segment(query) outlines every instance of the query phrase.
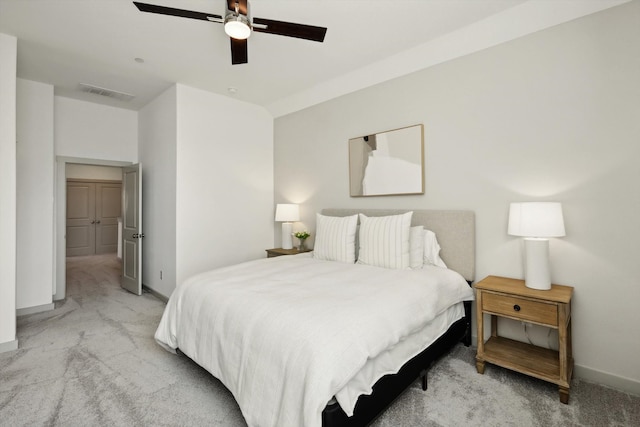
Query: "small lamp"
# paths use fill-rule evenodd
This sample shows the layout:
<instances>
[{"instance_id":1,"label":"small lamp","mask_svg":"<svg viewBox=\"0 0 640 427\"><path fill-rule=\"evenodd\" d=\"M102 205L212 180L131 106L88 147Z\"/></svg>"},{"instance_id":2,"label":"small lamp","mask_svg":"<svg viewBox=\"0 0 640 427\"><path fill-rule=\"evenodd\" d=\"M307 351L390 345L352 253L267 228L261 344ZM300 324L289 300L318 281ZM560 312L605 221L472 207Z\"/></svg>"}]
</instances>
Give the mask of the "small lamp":
<instances>
[{"instance_id":1,"label":"small lamp","mask_svg":"<svg viewBox=\"0 0 640 427\"><path fill-rule=\"evenodd\" d=\"M560 237L565 236L565 231L561 203L551 202L524 202L524 203L510 203L508 231L509 235L525 237L525 285L530 288L542 290L547 290L551 289L549 258L549 237Z\"/></svg>"},{"instance_id":2,"label":"small lamp","mask_svg":"<svg viewBox=\"0 0 640 427\"><path fill-rule=\"evenodd\" d=\"M277 204L275 216L275 221L282 222L282 249L293 249L292 234L292 221L299 221L299 206L296 204Z\"/></svg>"}]
</instances>

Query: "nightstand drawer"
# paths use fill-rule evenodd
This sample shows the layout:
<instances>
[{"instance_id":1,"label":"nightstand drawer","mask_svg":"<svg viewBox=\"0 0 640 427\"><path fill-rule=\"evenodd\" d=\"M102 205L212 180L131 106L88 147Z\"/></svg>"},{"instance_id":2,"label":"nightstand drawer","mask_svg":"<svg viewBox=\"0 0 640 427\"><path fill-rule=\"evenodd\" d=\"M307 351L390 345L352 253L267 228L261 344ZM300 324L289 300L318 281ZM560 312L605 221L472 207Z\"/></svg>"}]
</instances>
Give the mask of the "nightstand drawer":
<instances>
[{"instance_id":1,"label":"nightstand drawer","mask_svg":"<svg viewBox=\"0 0 640 427\"><path fill-rule=\"evenodd\" d=\"M546 325L557 328L558 324L558 312L557 305L553 304L515 297L507 295L484 292L482 298L482 307L483 311L505 316L525 321L530 321L534 323Z\"/></svg>"}]
</instances>

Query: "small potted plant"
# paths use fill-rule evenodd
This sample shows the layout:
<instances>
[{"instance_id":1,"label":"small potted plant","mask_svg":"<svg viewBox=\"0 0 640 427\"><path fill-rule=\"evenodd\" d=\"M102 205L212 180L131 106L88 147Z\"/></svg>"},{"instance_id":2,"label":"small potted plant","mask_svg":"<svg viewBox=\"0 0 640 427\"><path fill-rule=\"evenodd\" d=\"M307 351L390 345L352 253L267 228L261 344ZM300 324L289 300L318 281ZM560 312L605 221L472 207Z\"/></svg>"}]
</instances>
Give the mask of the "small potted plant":
<instances>
[{"instance_id":1,"label":"small potted plant","mask_svg":"<svg viewBox=\"0 0 640 427\"><path fill-rule=\"evenodd\" d=\"M309 236L310 238L310 233L306 230L302 231L298 231L292 234L297 238L299 239L298 251L300 251L300 252L305 250L305 241Z\"/></svg>"}]
</instances>

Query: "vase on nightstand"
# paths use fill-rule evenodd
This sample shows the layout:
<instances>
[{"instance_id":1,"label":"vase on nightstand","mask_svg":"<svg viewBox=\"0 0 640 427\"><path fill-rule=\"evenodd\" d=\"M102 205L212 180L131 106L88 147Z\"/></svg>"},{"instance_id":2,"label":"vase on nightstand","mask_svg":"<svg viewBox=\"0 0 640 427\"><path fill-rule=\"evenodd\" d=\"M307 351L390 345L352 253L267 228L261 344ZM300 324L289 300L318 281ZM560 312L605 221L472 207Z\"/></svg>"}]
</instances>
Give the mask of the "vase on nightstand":
<instances>
[{"instance_id":1,"label":"vase on nightstand","mask_svg":"<svg viewBox=\"0 0 640 427\"><path fill-rule=\"evenodd\" d=\"M305 250L305 239L299 239L298 251L301 252Z\"/></svg>"}]
</instances>

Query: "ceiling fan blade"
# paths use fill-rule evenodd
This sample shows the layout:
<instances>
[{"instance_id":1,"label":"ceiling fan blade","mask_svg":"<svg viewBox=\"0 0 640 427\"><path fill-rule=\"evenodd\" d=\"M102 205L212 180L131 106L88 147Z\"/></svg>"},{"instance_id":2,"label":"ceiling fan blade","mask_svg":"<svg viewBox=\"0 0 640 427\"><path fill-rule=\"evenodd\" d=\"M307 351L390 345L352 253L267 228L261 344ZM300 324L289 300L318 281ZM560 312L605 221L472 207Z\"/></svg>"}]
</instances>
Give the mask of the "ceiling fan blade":
<instances>
[{"instance_id":1,"label":"ceiling fan blade","mask_svg":"<svg viewBox=\"0 0 640 427\"><path fill-rule=\"evenodd\" d=\"M222 17L219 15L208 13L186 10L137 2L133 2L140 11L145 12L174 16L209 21L211 21L211 18L215 20L221 21Z\"/></svg>"},{"instance_id":2,"label":"ceiling fan blade","mask_svg":"<svg viewBox=\"0 0 640 427\"><path fill-rule=\"evenodd\" d=\"M231 45L232 65L243 64L248 62L248 54L247 41L246 39L242 40L230 38Z\"/></svg>"},{"instance_id":3,"label":"ceiling fan blade","mask_svg":"<svg viewBox=\"0 0 640 427\"><path fill-rule=\"evenodd\" d=\"M247 4L247 0L232 0L227 0L228 10L230 10L235 11L236 3L236 1L237 1L238 5L238 12L243 15L247 16L248 14Z\"/></svg>"},{"instance_id":4,"label":"ceiling fan blade","mask_svg":"<svg viewBox=\"0 0 640 427\"><path fill-rule=\"evenodd\" d=\"M312 41L323 42L326 34L327 28L286 22L260 18L253 18L253 23L262 26L266 26L266 28L262 28L258 26L253 27L253 31L280 35L285 36L299 38Z\"/></svg>"}]
</instances>

